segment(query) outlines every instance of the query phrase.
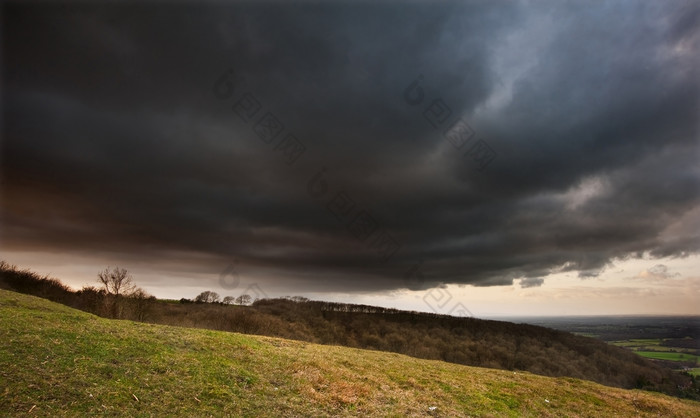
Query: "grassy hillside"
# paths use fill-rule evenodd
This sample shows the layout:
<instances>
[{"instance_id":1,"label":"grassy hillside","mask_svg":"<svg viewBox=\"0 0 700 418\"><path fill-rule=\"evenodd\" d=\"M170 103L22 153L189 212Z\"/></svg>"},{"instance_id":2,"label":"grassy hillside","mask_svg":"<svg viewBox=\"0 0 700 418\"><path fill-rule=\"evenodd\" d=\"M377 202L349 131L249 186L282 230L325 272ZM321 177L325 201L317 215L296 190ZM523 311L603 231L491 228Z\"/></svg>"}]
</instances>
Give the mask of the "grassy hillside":
<instances>
[{"instance_id":1,"label":"grassy hillside","mask_svg":"<svg viewBox=\"0 0 700 418\"><path fill-rule=\"evenodd\" d=\"M618 389L569 378L551 378L524 373L463 366L443 362L417 359L398 354L322 345L272 338L104 319L32 296L0 290L0 414L43 416L94 414L121 415L224 415L305 416L309 415L476 416L700 416L700 403L643 391Z\"/></svg>"}]
</instances>

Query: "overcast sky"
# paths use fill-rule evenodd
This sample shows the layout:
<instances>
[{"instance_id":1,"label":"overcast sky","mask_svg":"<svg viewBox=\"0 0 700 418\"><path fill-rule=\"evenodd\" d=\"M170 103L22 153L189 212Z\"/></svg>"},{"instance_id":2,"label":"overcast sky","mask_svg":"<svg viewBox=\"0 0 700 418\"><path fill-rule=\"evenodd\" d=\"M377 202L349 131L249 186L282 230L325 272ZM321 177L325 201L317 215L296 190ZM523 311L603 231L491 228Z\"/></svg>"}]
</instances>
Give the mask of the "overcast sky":
<instances>
[{"instance_id":1,"label":"overcast sky","mask_svg":"<svg viewBox=\"0 0 700 418\"><path fill-rule=\"evenodd\" d=\"M265 2L88 3L58 2L2 2L2 46L1 239L2 260L57 277L75 286L93 284L98 270L109 265L130 268L137 283L159 297L192 297L207 288L224 294L298 295L417 309L451 311L457 303L476 314L700 313L700 174L699 119L700 2L664 1ZM570 295L564 304L550 293Z\"/></svg>"}]
</instances>

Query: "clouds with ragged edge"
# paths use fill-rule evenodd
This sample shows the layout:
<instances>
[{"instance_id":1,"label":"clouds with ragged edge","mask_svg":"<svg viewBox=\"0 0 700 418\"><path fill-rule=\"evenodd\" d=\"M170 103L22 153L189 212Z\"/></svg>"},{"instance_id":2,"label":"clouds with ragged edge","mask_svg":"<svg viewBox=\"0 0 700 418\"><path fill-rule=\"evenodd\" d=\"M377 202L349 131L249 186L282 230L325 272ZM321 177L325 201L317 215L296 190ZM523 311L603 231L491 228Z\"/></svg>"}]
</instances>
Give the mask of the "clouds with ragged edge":
<instances>
[{"instance_id":1,"label":"clouds with ragged edge","mask_svg":"<svg viewBox=\"0 0 700 418\"><path fill-rule=\"evenodd\" d=\"M584 3L471 1L467 2L356 3L348 2L157 4L3 3L2 246L8 250L61 251L104 255L124 253L165 266L187 261L206 270L234 259L265 277L315 291L378 291L452 283L485 286L510 284L518 278L522 287L539 287L549 273L572 271L583 279L599 275L613 260L640 257L683 257L699 251L700 181L698 138L700 7L693 1ZM476 134L459 149L444 136L449 125L461 117ZM269 112L283 129L268 145L258 134L256 122ZM498 155L483 171L468 152L477 141L484 141ZM290 133L304 144L305 152L290 165L279 145ZM399 248L385 261L372 246L372 235L382 233L389 235ZM233 108L247 92L260 104L260 111L247 123ZM437 98L450 110L448 120L436 128L426 116ZM232 97L222 100L214 94L214 83L231 68ZM425 100L414 106L405 99L406 88L418 80ZM310 183L321 172L325 193ZM358 218L374 225L352 223Z\"/></svg>"}]
</instances>

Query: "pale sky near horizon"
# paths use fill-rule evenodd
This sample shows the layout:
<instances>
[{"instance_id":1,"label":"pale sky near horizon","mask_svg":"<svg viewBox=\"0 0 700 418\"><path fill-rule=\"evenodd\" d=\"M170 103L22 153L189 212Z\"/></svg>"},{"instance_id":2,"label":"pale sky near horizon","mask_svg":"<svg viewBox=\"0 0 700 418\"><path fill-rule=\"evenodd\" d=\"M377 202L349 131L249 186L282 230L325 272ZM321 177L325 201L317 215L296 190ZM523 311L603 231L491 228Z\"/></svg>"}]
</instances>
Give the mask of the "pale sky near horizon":
<instances>
[{"instance_id":1,"label":"pale sky near horizon","mask_svg":"<svg viewBox=\"0 0 700 418\"><path fill-rule=\"evenodd\" d=\"M72 286L94 285L98 270L117 265L130 269L139 285L160 298L194 297L203 290L264 296L300 295L320 299L477 316L516 315L700 314L700 4L696 1L472 1L126 2L1 2L0 260L57 277Z\"/></svg>"}]
</instances>

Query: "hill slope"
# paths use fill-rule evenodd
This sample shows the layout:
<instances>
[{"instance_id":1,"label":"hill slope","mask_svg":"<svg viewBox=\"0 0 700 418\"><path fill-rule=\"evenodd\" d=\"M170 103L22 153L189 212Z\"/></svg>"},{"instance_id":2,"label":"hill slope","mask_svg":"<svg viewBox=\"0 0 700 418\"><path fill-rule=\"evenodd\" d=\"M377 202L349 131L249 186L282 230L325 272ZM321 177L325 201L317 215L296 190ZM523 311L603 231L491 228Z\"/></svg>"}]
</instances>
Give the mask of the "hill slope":
<instances>
[{"instance_id":1,"label":"hill slope","mask_svg":"<svg viewBox=\"0 0 700 418\"><path fill-rule=\"evenodd\" d=\"M700 403L642 391L617 389L569 378L550 378L530 374L455 365L439 361L421 360L397 354L313 344L280 339L104 319L35 297L0 290L0 410L1 414L50 416L100 413L113 414L243 415L288 416L311 415L360 415L463 416L467 415L556 416L646 415L679 416L700 416Z\"/></svg>"}]
</instances>

